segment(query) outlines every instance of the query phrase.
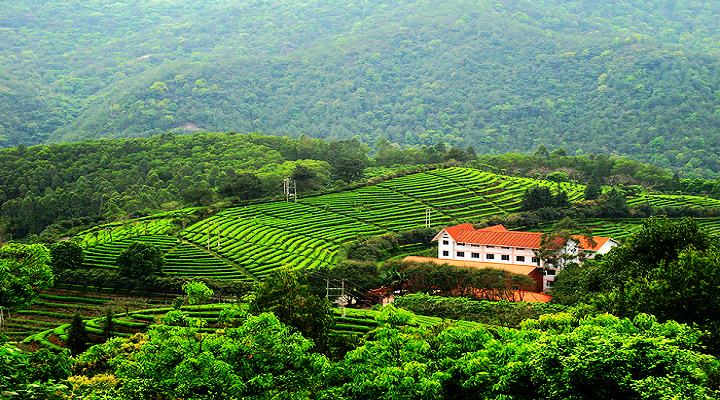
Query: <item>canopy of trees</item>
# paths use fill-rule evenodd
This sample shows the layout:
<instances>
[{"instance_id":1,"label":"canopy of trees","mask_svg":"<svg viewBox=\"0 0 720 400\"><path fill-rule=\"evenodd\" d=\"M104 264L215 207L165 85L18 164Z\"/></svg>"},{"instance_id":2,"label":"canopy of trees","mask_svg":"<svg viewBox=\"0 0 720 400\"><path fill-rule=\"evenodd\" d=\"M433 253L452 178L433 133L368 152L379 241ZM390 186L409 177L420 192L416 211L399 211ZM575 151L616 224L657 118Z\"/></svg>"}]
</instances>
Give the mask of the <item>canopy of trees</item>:
<instances>
[{"instance_id":1,"label":"canopy of trees","mask_svg":"<svg viewBox=\"0 0 720 400\"><path fill-rule=\"evenodd\" d=\"M720 317L720 294L717 283L720 279L720 255L716 240L693 220L685 219L674 221L661 216L645 220L640 228L634 231L624 244L613 249L598 260L589 260L581 266L571 266L558 274L554 288L556 301L567 304L573 304L584 301L589 302L602 311L611 312L618 315L631 317L640 313L651 313L662 321L669 320L698 324L713 333L716 337L720 337L720 326L716 325ZM716 342L710 345L713 352L720 351Z\"/></svg>"},{"instance_id":2,"label":"canopy of trees","mask_svg":"<svg viewBox=\"0 0 720 400\"><path fill-rule=\"evenodd\" d=\"M659 392L668 398L711 399L718 395L716 378L719 366L716 358L699 353L699 331L674 322L658 323L652 316L641 314L632 319L622 319L609 315L581 318L565 313L545 315L522 323L522 329L412 326L415 315L388 305L376 319L381 324L356 348L336 362L313 350L313 342L290 329L270 313L249 316L237 326L209 333L192 326L153 325L148 332L128 339L114 338L78 356L77 375L69 378L75 395L132 399L142 398L225 399L309 398L324 399L462 399L495 398L533 399L542 398L614 398L633 399L656 398Z\"/></svg>"},{"instance_id":3,"label":"canopy of trees","mask_svg":"<svg viewBox=\"0 0 720 400\"><path fill-rule=\"evenodd\" d=\"M53 284L54 277L50 265L50 252L43 244L34 244L26 245L14 243L8 243L0 248L0 307L10 307L29 303L37 290L49 287Z\"/></svg>"},{"instance_id":4,"label":"canopy of trees","mask_svg":"<svg viewBox=\"0 0 720 400\"><path fill-rule=\"evenodd\" d=\"M566 154L597 153L630 155L663 168L671 167L696 176L714 177L720 170L720 121L717 114L720 71L717 67L720 33L716 28L717 1L621 1L595 2L590 0L496 1L445 0L432 2L375 0L362 2L338 1L328 4L301 0L288 2L175 0L162 2L100 0L73 3L23 0L6 4L0 23L4 39L0 45L0 147L28 146L44 142L102 137L139 137L176 130L263 132L297 138L302 132L314 138L341 139L356 137L370 144L383 134L392 144L433 146L441 141L461 149L471 145L478 153L496 153L510 150L531 153L542 141L549 147L565 146ZM352 177L352 171L344 170L338 176Z\"/></svg>"}]
</instances>

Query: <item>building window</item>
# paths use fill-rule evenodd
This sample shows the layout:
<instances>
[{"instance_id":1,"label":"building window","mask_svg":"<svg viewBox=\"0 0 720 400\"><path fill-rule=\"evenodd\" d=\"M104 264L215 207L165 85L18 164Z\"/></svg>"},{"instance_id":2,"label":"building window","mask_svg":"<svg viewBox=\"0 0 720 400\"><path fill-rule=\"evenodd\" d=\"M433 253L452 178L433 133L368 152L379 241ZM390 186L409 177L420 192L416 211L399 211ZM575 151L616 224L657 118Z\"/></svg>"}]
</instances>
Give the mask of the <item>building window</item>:
<instances>
[{"instance_id":1,"label":"building window","mask_svg":"<svg viewBox=\"0 0 720 400\"><path fill-rule=\"evenodd\" d=\"M457 254L457 257L464 257L464 253L463 251L459 251L455 254Z\"/></svg>"},{"instance_id":2,"label":"building window","mask_svg":"<svg viewBox=\"0 0 720 400\"><path fill-rule=\"evenodd\" d=\"M488 248L494 248L494 246L490 245L485 246Z\"/></svg>"},{"instance_id":3,"label":"building window","mask_svg":"<svg viewBox=\"0 0 720 400\"><path fill-rule=\"evenodd\" d=\"M504 249L510 249L510 247L508 247L503 246L503 247L500 248Z\"/></svg>"},{"instance_id":4,"label":"building window","mask_svg":"<svg viewBox=\"0 0 720 400\"><path fill-rule=\"evenodd\" d=\"M537 264L538 262L539 264L539 258L537 257L532 257L532 262Z\"/></svg>"},{"instance_id":5,"label":"building window","mask_svg":"<svg viewBox=\"0 0 720 400\"><path fill-rule=\"evenodd\" d=\"M480 247L480 245L478 244L472 244L469 246L474 247Z\"/></svg>"},{"instance_id":6,"label":"building window","mask_svg":"<svg viewBox=\"0 0 720 400\"><path fill-rule=\"evenodd\" d=\"M552 281L546 281L547 288L548 287L552 287L554 282Z\"/></svg>"},{"instance_id":7,"label":"building window","mask_svg":"<svg viewBox=\"0 0 720 400\"><path fill-rule=\"evenodd\" d=\"M449 241L445 240L443 240L442 244L445 245L449 245Z\"/></svg>"},{"instance_id":8,"label":"building window","mask_svg":"<svg viewBox=\"0 0 720 400\"><path fill-rule=\"evenodd\" d=\"M486 259L494 259L494 254L486 254Z\"/></svg>"},{"instance_id":9,"label":"building window","mask_svg":"<svg viewBox=\"0 0 720 400\"><path fill-rule=\"evenodd\" d=\"M480 257L480 253L471 253L471 257L474 258L475 258L479 259Z\"/></svg>"},{"instance_id":10,"label":"building window","mask_svg":"<svg viewBox=\"0 0 720 400\"><path fill-rule=\"evenodd\" d=\"M463 242L458 242L457 245L459 246L463 246L466 244Z\"/></svg>"},{"instance_id":11,"label":"building window","mask_svg":"<svg viewBox=\"0 0 720 400\"><path fill-rule=\"evenodd\" d=\"M501 254L501 260L505 261L509 261L510 260L510 256L508 255L503 254L502 256Z\"/></svg>"},{"instance_id":12,"label":"building window","mask_svg":"<svg viewBox=\"0 0 720 400\"><path fill-rule=\"evenodd\" d=\"M515 250L526 250L523 248L518 248Z\"/></svg>"},{"instance_id":13,"label":"building window","mask_svg":"<svg viewBox=\"0 0 720 400\"><path fill-rule=\"evenodd\" d=\"M444 251L443 250L442 255L445 257L449 256L449 251Z\"/></svg>"},{"instance_id":14,"label":"building window","mask_svg":"<svg viewBox=\"0 0 720 400\"><path fill-rule=\"evenodd\" d=\"M546 275L553 276L556 274L556 271L552 269L548 269L547 271L546 269Z\"/></svg>"},{"instance_id":15,"label":"building window","mask_svg":"<svg viewBox=\"0 0 720 400\"><path fill-rule=\"evenodd\" d=\"M516 259L517 262L525 262L525 256L517 256Z\"/></svg>"}]
</instances>

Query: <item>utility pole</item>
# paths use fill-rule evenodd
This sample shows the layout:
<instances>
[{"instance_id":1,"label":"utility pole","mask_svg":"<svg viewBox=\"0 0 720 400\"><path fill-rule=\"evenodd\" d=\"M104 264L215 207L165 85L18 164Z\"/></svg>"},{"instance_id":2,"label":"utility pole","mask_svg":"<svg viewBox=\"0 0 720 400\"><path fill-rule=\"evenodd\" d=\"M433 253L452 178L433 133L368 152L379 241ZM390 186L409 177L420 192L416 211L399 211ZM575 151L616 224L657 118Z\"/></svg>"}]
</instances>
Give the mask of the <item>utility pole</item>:
<instances>
[{"instance_id":1,"label":"utility pole","mask_svg":"<svg viewBox=\"0 0 720 400\"><path fill-rule=\"evenodd\" d=\"M336 303L341 306L342 310L342 317L345 317L345 306L347 303L345 297L345 283L346 279L341 279L341 287L330 287L330 279L325 279L326 283L326 298L329 298L331 291L339 291L338 299ZM336 281L338 280L333 280Z\"/></svg>"},{"instance_id":2,"label":"utility pole","mask_svg":"<svg viewBox=\"0 0 720 400\"><path fill-rule=\"evenodd\" d=\"M294 180L290 178L285 178L283 181L283 191L284 193L286 198L286 202L289 202L291 196L296 204L297 201L296 184L295 180Z\"/></svg>"}]
</instances>

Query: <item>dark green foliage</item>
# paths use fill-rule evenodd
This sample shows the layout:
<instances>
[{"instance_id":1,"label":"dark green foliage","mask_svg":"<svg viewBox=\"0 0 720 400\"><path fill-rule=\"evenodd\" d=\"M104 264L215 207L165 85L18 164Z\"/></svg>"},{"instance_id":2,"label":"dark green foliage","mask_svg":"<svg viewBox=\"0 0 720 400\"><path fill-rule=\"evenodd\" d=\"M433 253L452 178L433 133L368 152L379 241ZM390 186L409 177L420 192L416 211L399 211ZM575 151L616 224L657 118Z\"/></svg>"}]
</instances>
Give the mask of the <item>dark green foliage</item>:
<instances>
[{"instance_id":1,"label":"dark green foliage","mask_svg":"<svg viewBox=\"0 0 720 400\"><path fill-rule=\"evenodd\" d=\"M696 323L703 327L707 327L720 321L720 287L717 283L720 279L720 253L715 250L698 251L691 247L683 251L673 261L660 264L646 275L630 279L621 287L614 287L608 295L600 297L597 301L601 308L619 315L632 315L643 312L653 314L661 320L673 320L686 323ZM718 346L714 344L714 351L720 350Z\"/></svg>"},{"instance_id":2,"label":"dark green foliage","mask_svg":"<svg viewBox=\"0 0 720 400\"><path fill-rule=\"evenodd\" d=\"M114 313L110 308L106 309L105 317L103 322L102 337L106 340L114 336L116 332L116 324L113 319Z\"/></svg>"},{"instance_id":3,"label":"dark green foliage","mask_svg":"<svg viewBox=\"0 0 720 400\"><path fill-rule=\"evenodd\" d=\"M626 204L625 195L623 194L614 187L611 191L605 194L605 200L601 206L600 212L603 217L612 218L621 218L630 216L630 207Z\"/></svg>"},{"instance_id":4,"label":"dark green foliage","mask_svg":"<svg viewBox=\"0 0 720 400\"><path fill-rule=\"evenodd\" d=\"M241 200L247 200L256 198L261 196L262 192L262 182L254 173L240 173L229 179L230 180L218 188L218 193L226 197L235 197Z\"/></svg>"},{"instance_id":5,"label":"dark green foliage","mask_svg":"<svg viewBox=\"0 0 720 400\"><path fill-rule=\"evenodd\" d=\"M693 323L710 330L710 335L718 335L717 325L720 294L717 283L720 279L720 258L713 238L693 220L687 218L675 221L662 217L653 217L644 221L641 227L635 229L622 245L614 248L598 260L587 262L581 267L566 268L558 276L554 288L558 293L556 300L567 304L579 301L589 301L601 310L624 316L633 316L639 313L651 313L661 320L675 320L688 323ZM720 349L714 343L707 350L716 354Z\"/></svg>"},{"instance_id":6,"label":"dark green foliage","mask_svg":"<svg viewBox=\"0 0 720 400\"><path fill-rule=\"evenodd\" d=\"M675 260L681 252L691 247L697 250L701 251L711 248L715 243L707 231L701 228L696 221L689 218L674 221L664 217L652 217L644 221L642 226L631 234L622 246L617 247L603 257L601 261L607 272L614 271L612 282L619 283L630 277L644 276L651 270L663 263Z\"/></svg>"},{"instance_id":7,"label":"dark green foliage","mask_svg":"<svg viewBox=\"0 0 720 400\"><path fill-rule=\"evenodd\" d=\"M53 268L57 270L72 269L76 269L80 267L84 260L84 251L77 243L69 241L64 241L58 243L52 247L50 251L51 261Z\"/></svg>"},{"instance_id":8,"label":"dark green foliage","mask_svg":"<svg viewBox=\"0 0 720 400\"><path fill-rule=\"evenodd\" d=\"M541 144L535 151L533 154L533 156L541 158L550 158L550 154L545 145Z\"/></svg>"},{"instance_id":9,"label":"dark green foliage","mask_svg":"<svg viewBox=\"0 0 720 400\"><path fill-rule=\"evenodd\" d=\"M298 192L310 191L313 190L318 189L318 185L314 181L318 174L313 170L306 166L299 164L301 165L296 165L295 169L290 177L296 182Z\"/></svg>"},{"instance_id":10,"label":"dark green foliage","mask_svg":"<svg viewBox=\"0 0 720 400\"><path fill-rule=\"evenodd\" d=\"M549 174L546 176L546 180L556 182L567 182L568 180L568 174L564 172L561 172L557 171L559 172L554 172Z\"/></svg>"},{"instance_id":11,"label":"dark green foliage","mask_svg":"<svg viewBox=\"0 0 720 400\"><path fill-rule=\"evenodd\" d=\"M18 348L11 344L2 342L0 346L0 396L23 399L54 398L54 390L64 390L64 386L57 383L70 376L73 363L68 350L64 350L56 354L46 349L42 349L32 352L27 352Z\"/></svg>"},{"instance_id":12,"label":"dark green foliage","mask_svg":"<svg viewBox=\"0 0 720 400\"><path fill-rule=\"evenodd\" d=\"M545 208L567 208L570 204L567 194L561 191L556 195L553 194L549 187L537 186L526 190L523 196L521 209L524 211L533 211Z\"/></svg>"},{"instance_id":13,"label":"dark green foliage","mask_svg":"<svg viewBox=\"0 0 720 400\"><path fill-rule=\"evenodd\" d=\"M544 314L554 313L570 310L567 306L557 304L516 302L512 301L490 301L486 300L478 301L463 297L444 297L420 293L406 295L396 298L393 304L398 307L404 308L417 314L457 320L473 321L487 324L518 327L522 321L528 318L537 318Z\"/></svg>"},{"instance_id":14,"label":"dark green foliage","mask_svg":"<svg viewBox=\"0 0 720 400\"><path fill-rule=\"evenodd\" d=\"M84 270L69 270L61 271L56 277L57 283L62 283L85 286L85 285L103 288L125 289L149 293L183 294L182 284L187 278L179 277L157 276L153 275L141 277L136 279L121 276L115 272L103 270ZM230 297L241 297L252 291L252 283L242 281L226 280L215 280L201 277L202 281L218 295ZM192 280L199 280L195 276Z\"/></svg>"},{"instance_id":15,"label":"dark green foliage","mask_svg":"<svg viewBox=\"0 0 720 400\"><path fill-rule=\"evenodd\" d=\"M160 273L165 262L163 252L156 246L151 244L138 242L133 242L130 246L119 255L116 261L118 268L118 273L122 276L136 279L153 274Z\"/></svg>"},{"instance_id":16,"label":"dark green foliage","mask_svg":"<svg viewBox=\"0 0 720 400\"><path fill-rule=\"evenodd\" d=\"M588 261L581 267L569 268L558 275L555 289L567 296L567 300L584 298L588 294L611 291L615 289L620 289L631 279L647 279L656 269L674 262L683 251L691 249L703 252L714 247L714 239L693 220L688 218L674 221L664 217L652 217L643 221L642 226L634 230L622 245L614 248L608 253L596 260Z\"/></svg>"},{"instance_id":17,"label":"dark green foliage","mask_svg":"<svg viewBox=\"0 0 720 400\"><path fill-rule=\"evenodd\" d=\"M193 206L206 206L212 204L213 200L213 193L207 183L203 181L192 185L192 186L182 191L181 195L186 204Z\"/></svg>"},{"instance_id":18,"label":"dark green foliage","mask_svg":"<svg viewBox=\"0 0 720 400\"><path fill-rule=\"evenodd\" d=\"M594 200L598 198L602 193L602 189L598 183L597 178L593 175L589 180L586 186L584 193L584 200Z\"/></svg>"},{"instance_id":19,"label":"dark green foliage","mask_svg":"<svg viewBox=\"0 0 720 400\"><path fill-rule=\"evenodd\" d=\"M357 139L354 138L349 140L342 140L331 142L329 146L328 156L328 160L333 166L333 173L335 177L346 182L351 182L361 177L363 171L368 164L367 149L363 147Z\"/></svg>"},{"instance_id":20,"label":"dark green foliage","mask_svg":"<svg viewBox=\"0 0 720 400\"><path fill-rule=\"evenodd\" d=\"M285 269L278 269L261 284L257 285L255 295L248 309L250 313L257 314L264 312L271 312L283 323L295 329L305 337L312 340L320 352L326 352L330 351L328 339L329 329L335 324L328 300L311 294L306 278L293 271Z\"/></svg>"},{"instance_id":21,"label":"dark green foliage","mask_svg":"<svg viewBox=\"0 0 720 400\"><path fill-rule=\"evenodd\" d=\"M68 337L66 344L74 356L81 353L87 349L89 340L89 335L81 316L78 311L73 317L73 318L68 331Z\"/></svg>"},{"instance_id":22,"label":"dark green foliage","mask_svg":"<svg viewBox=\"0 0 720 400\"><path fill-rule=\"evenodd\" d=\"M535 288L535 281L529 276L514 274L504 270L488 268L479 269L470 267L460 267L447 264L401 262L391 261L381 265L381 271L389 281L393 280L397 281L396 286L391 282L386 282L386 286L395 286L393 290L399 290L403 293L429 293L444 296L462 296L474 299L505 300L515 300L515 291L521 292L531 290Z\"/></svg>"},{"instance_id":23,"label":"dark green foliage","mask_svg":"<svg viewBox=\"0 0 720 400\"><path fill-rule=\"evenodd\" d=\"M416 228L418 229L405 230L395 233L389 233L381 236L363 237L351 242L345 244L344 248L348 259L360 261L381 261L388 258L404 248L418 246L421 248L429 248L432 243L432 239L438 231L433 228Z\"/></svg>"},{"instance_id":24,"label":"dark green foliage","mask_svg":"<svg viewBox=\"0 0 720 400\"><path fill-rule=\"evenodd\" d=\"M382 300L381 296L373 295L369 291L383 286L384 281L377 267L377 262L366 262L350 260L346 260L330 268L317 268L307 272L307 278L312 290L313 294L323 297L328 295L328 286L333 288L329 294L331 299L338 299L342 292L336 288L344 288L344 292L348 298L349 303L354 307L371 305L380 303Z\"/></svg>"},{"instance_id":25,"label":"dark green foliage","mask_svg":"<svg viewBox=\"0 0 720 400\"><path fill-rule=\"evenodd\" d=\"M40 244L25 245L17 243L8 243L0 247L0 307L13 307L29 304L38 289L43 289L53 285L54 277L50 265L50 252L44 245Z\"/></svg>"}]
</instances>

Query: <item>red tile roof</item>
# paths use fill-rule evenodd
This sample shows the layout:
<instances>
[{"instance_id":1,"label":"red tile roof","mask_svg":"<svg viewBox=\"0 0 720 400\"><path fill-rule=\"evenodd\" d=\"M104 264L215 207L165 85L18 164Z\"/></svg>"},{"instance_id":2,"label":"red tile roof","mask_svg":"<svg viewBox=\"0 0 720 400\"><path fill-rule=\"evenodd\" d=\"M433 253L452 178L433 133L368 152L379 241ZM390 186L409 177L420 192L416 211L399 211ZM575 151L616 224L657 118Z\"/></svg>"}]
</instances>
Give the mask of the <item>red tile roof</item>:
<instances>
[{"instance_id":1,"label":"red tile roof","mask_svg":"<svg viewBox=\"0 0 720 400\"><path fill-rule=\"evenodd\" d=\"M583 249L595 251L599 251L602 246L612 239L608 237L599 237L593 236L592 238L595 243L595 246L592 246L583 236L575 235L574 234L574 238L580 241L580 247Z\"/></svg>"},{"instance_id":2,"label":"red tile roof","mask_svg":"<svg viewBox=\"0 0 720 400\"><path fill-rule=\"evenodd\" d=\"M509 231L502 225L494 225L494 226L483 228L478 230L485 231L499 231L497 232L505 231Z\"/></svg>"},{"instance_id":3,"label":"red tile roof","mask_svg":"<svg viewBox=\"0 0 720 400\"><path fill-rule=\"evenodd\" d=\"M449 234L453 239L453 240L458 241L457 238L460 231L467 230L475 230L471 223L466 223L462 224L449 227L445 228L438 233L432 240L438 240L441 235L443 231Z\"/></svg>"},{"instance_id":4,"label":"red tile roof","mask_svg":"<svg viewBox=\"0 0 720 400\"><path fill-rule=\"evenodd\" d=\"M497 231L487 231L483 230L469 231L465 230L460 232L457 241L459 242L488 245L512 247L529 248L540 248L541 233L531 232Z\"/></svg>"},{"instance_id":5,"label":"red tile roof","mask_svg":"<svg viewBox=\"0 0 720 400\"><path fill-rule=\"evenodd\" d=\"M542 233L538 232L531 232L509 231L502 225L497 225L477 230L469 223L444 228L433 240L437 240L443 231L447 232L456 242L496 246L513 247L536 249L540 248L540 244ZM580 242L580 247L589 250L598 251L607 241L612 239L608 237L593 237L596 246L592 246L584 237L577 235L572 236Z\"/></svg>"}]
</instances>

